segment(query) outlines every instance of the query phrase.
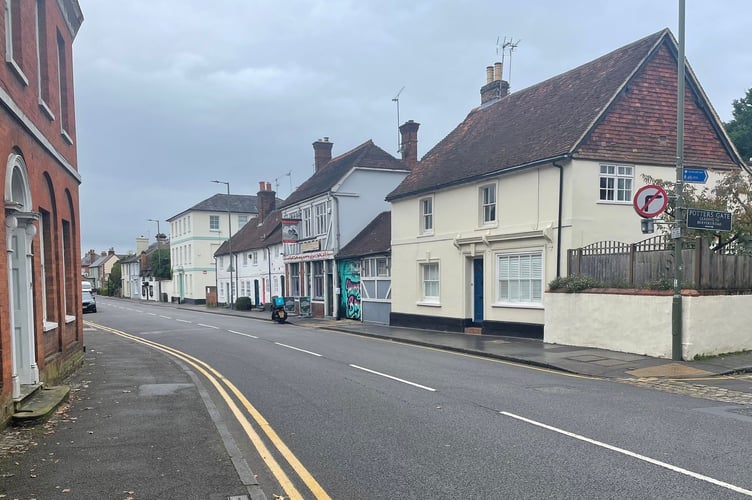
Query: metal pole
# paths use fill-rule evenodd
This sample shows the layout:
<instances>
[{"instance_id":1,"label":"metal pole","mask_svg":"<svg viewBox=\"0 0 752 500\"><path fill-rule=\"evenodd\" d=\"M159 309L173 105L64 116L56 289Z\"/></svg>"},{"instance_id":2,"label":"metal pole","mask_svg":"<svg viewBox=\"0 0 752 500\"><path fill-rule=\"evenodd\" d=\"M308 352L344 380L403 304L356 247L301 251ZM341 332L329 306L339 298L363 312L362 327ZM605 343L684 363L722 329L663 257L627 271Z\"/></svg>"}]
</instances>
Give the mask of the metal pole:
<instances>
[{"instance_id":1,"label":"metal pole","mask_svg":"<svg viewBox=\"0 0 752 500\"><path fill-rule=\"evenodd\" d=\"M231 242L232 235L231 224L231 215L230 192L230 182L214 180L211 182L225 184L227 189L227 202L228 224L228 248L230 260L230 265L229 269L230 277L229 298L228 303L230 309L233 309L234 304L233 283L233 270L234 265L233 260L233 256Z\"/></svg>"},{"instance_id":2,"label":"metal pole","mask_svg":"<svg viewBox=\"0 0 752 500\"><path fill-rule=\"evenodd\" d=\"M160 238L161 233L160 228L160 221L156 219L148 219L149 221L156 222L157 224L156 247L157 254L158 258L158 269L161 274L161 263ZM158 287L158 302L161 302L161 277L155 273L155 278L157 279Z\"/></svg>"},{"instance_id":3,"label":"metal pole","mask_svg":"<svg viewBox=\"0 0 752 500\"><path fill-rule=\"evenodd\" d=\"M672 309L672 360L682 360L683 356L682 349L682 302L681 287L683 276L682 249L683 249L682 238L684 227L683 183L684 115L685 71L685 0L679 0L679 21L677 106L676 183L675 232L672 236L675 242L674 255L674 275Z\"/></svg>"}]
</instances>

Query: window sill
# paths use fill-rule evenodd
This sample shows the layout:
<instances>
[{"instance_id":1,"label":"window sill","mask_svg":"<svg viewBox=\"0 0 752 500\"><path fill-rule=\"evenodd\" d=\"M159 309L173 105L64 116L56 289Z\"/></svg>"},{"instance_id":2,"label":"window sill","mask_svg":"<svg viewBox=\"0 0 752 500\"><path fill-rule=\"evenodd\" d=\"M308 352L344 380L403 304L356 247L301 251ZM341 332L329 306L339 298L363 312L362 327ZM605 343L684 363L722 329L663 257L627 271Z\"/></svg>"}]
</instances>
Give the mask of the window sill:
<instances>
[{"instance_id":1,"label":"window sill","mask_svg":"<svg viewBox=\"0 0 752 500\"><path fill-rule=\"evenodd\" d=\"M66 314L65 319L66 324L69 324L75 321L77 317L69 315Z\"/></svg>"},{"instance_id":2,"label":"window sill","mask_svg":"<svg viewBox=\"0 0 752 500\"><path fill-rule=\"evenodd\" d=\"M43 320L43 331L46 332L51 331L58 328L58 323L54 322L50 322L45 320L44 322Z\"/></svg>"},{"instance_id":3,"label":"window sill","mask_svg":"<svg viewBox=\"0 0 752 500\"><path fill-rule=\"evenodd\" d=\"M505 308L526 309L530 309L543 310L544 308L543 303L522 303L524 302L517 303L513 303L495 303L490 306L493 308Z\"/></svg>"},{"instance_id":4,"label":"window sill","mask_svg":"<svg viewBox=\"0 0 752 500\"><path fill-rule=\"evenodd\" d=\"M606 205L633 205L633 201L628 201L606 200L599 200L598 199L597 204Z\"/></svg>"},{"instance_id":5,"label":"window sill","mask_svg":"<svg viewBox=\"0 0 752 500\"><path fill-rule=\"evenodd\" d=\"M434 232L432 231L426 231L428 232L423 232L419 234L418 235L419 239L421 237L429 237L434 236Z\"/></svg>"},{"instance_id":6,"label":"window sill","mask_svg":"<svg viewBox=\"0 0 752 500\"><path fill-rule=\"evenodd\" d=\"M54 121L55 119L55 115L43 99L40 97L38 101L39 106L43 113L50 121Z\"/></svg>"},{"instance_id":7,"label":"window sill","mask_svg":"<svg viewBox=\"0 0 752 500\"><path fill-rule=\"evenodd\" d=\"M20 67L16 62L16 61L11 58L6 60L8 66L10 66L16 76L21 82L25 86L29 85L28 79L23 71Z\"/></svg>"},{"instance_id":8,"label":"window sill","mask_svg":"<svg viewBox=\"0 0 752 500\"><path fill-rule=\"evenodd\" d=\"M420 301L416 303L417 306L428 307L441 307L441 303L439 302Z\"/></svg>"},{"instance_id":9,"label":"window sill","mask_svg":"<svg viewBox=\"0 0 752 500\"><path fill-rule=\"evenodd\" d=\"M65 129L61 129L61 135L65 142L70 145L73 145L73 140L66 130Z\"/></svg>"}]
</instances>

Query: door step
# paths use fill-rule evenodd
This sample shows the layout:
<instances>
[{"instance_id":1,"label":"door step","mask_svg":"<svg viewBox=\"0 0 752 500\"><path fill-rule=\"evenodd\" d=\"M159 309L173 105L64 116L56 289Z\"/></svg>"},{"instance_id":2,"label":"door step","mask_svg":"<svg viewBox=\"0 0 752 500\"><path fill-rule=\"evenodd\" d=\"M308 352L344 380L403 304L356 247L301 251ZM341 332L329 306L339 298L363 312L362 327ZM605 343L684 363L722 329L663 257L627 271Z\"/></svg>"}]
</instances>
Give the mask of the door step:
<instances>
[{"instance_id":1,"label":"door step","mask_svg":"<svg viewBox=\"0 0 752 500\"><path fill-rule=\"evenodd\" d=\"M44 387L35 391L16 405L16 411L11 418L11 425L16 426L32 426L46 421L62 403L68 400L70 392L70 386L56 386Z\"/></svg>"},{"instance_id":2,"label":"door step","mask_svg":"<svg viewBox=\"0 0 752 500\"><path fill-rule=\"evenodd\" d=\"M466 334L481 335L482 333L482 328L480 327L465 327L464 331Z\"/></svg>"}]
</instances>

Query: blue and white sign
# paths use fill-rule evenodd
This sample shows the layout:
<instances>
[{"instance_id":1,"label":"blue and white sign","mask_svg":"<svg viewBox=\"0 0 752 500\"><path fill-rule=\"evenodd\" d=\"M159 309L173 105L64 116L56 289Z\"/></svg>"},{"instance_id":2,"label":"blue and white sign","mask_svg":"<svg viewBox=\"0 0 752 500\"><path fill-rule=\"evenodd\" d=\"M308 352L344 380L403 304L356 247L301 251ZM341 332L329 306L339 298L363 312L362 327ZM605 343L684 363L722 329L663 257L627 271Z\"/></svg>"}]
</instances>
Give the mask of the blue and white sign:
<instances>
[{"instance_id":1,"label":"blue and white sign","mask_svg":"<svg viewBox=\"0 0 752 500\"><path fill-rule=\"evenodd\" d=\"M690 183L698 183L705 184L708 179L708 174L707 169L703 168L683 168L683 181Z\"/></svg>"}]
</instances>

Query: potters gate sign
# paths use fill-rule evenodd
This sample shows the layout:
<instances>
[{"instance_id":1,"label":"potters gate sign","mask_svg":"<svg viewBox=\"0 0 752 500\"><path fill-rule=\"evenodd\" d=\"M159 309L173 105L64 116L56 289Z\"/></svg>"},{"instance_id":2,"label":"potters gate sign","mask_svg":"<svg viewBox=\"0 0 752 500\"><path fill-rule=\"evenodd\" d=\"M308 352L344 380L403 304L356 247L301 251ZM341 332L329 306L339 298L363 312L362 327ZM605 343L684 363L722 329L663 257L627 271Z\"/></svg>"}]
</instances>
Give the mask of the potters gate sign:
<instances>
[{"instance_id":1,"label":"potters gate sign","mask_svg":"<svg viewBox=\"0 0 752 500\"><path fill-rule=\"evenodd\" d=\"M731 226L732 215L730 212L696 209L690 209L687 209L687 227L693 229L724 231L731 231Z\"/></svg>"}]
</instances>

